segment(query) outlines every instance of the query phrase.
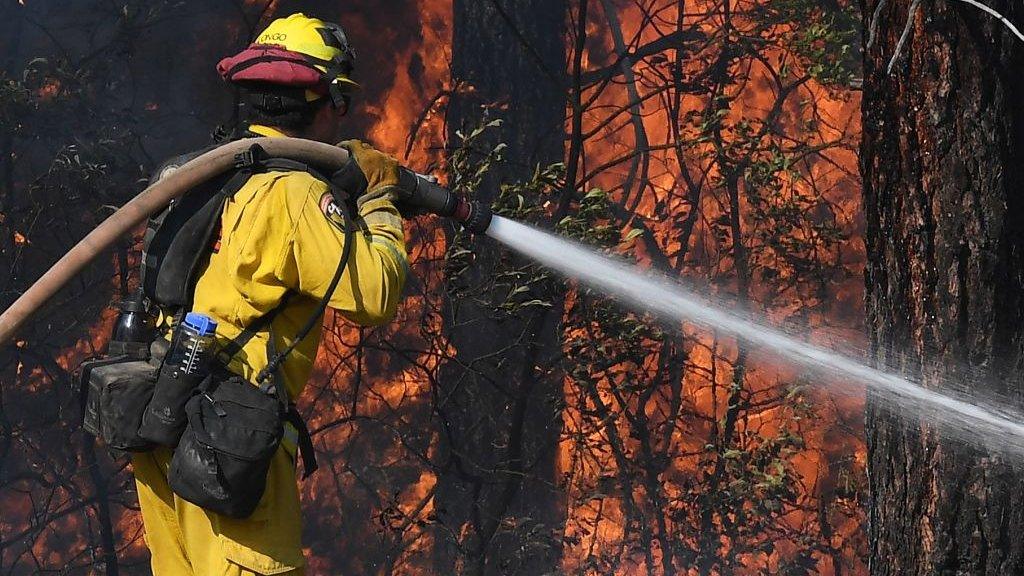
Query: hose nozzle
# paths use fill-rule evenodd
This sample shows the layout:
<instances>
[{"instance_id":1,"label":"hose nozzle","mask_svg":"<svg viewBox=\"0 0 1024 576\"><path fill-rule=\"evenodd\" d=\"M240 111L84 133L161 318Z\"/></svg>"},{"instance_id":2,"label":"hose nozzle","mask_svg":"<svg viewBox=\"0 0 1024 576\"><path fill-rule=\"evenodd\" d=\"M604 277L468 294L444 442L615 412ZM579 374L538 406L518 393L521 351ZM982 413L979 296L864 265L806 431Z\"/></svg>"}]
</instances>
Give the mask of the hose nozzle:
<instances>
[{"instance_id":1,"label":"hose nozzle","mask_svg":"<svg viewBox=\"0 0 1024 576\"><path fill-rule=\"evenodd\" d=\"M458 222L471 233L481 234L487 231L492 219L492 212L489 206L475 200L471 200L456 194L438 184L430 177L416 173L402 167L400 187L403 194L402 202L440 216L452 218Z\"/></svg>"}]
</instances>

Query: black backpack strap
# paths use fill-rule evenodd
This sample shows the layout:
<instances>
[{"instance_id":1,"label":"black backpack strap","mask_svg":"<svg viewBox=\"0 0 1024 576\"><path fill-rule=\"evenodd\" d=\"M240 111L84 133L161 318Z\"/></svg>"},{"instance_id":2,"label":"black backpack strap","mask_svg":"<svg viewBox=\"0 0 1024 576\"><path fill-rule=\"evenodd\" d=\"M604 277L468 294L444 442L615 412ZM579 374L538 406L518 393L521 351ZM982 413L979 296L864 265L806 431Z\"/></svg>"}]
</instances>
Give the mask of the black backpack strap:
<instances>
[{"instance_id":1,"label":"black backpack strap","mask_svg":"<svg viewBox=\"0 0 1024 576\"><path fill-rule=\"evenodd\" d=\"M338 284L350 260L354 238L354 225L344 200L328 180L322 178L314 171L307 168L308 172L323 180L330 186L330 190L341 210L344 220L344 244L341 257L332 280L318 306L285 350L277 354L272 327L268 324L270 332L268 343L268 364L257 376L257 383L266 391L269 386L274 387L285 411L285 421L294 425L298 435L297 442L303 465L303 480L314 473L318 467L311 435L295 404L287 397L287 391L280 373L281 366L287 357L308 335L317 324L322 322L322 317ZM271 162L266 162L267 169L274 170Z\"/></svg>"},{"instance_id":2,"label":"black backpack strap","mask_svg":"<svg viewBox=\"0 0 1024 576\"><path fill-rule=\"evenodd\" d=\"M284 422L289 423L297 430L297 447L303 463L303 471L302 480L306 479L318 469L312 438L307 427L296 406L290 399L279 367L275 366L268 381L260 383L260 389L268 393L273 391L281 404ZM267 358L274 358L280 356L276 351L275 338L272 327L270 327L267 348Z\"/></svg>"},{"instance_id":3,"label":"black backpack strap","mask_svg":"<svg viewBox=\"0 0 1024 576\"><path fill-rule=\"evenodd\" d=\"M304 420L299 413L295 404L293 403L288 406L285 416L285 421L293 425L298 433L297 442L303 465L303 472L302 479L304 480L314 473L318 468L315 452L310 432Z\"/></svg>"},{"instance_id":4,"label":"black backpack strap","mask_svg":"<svg viewBox=\"0 0 1024 576\"><path fill-rule=\"evenodd\" d=\"M321 319L338 284L351 256L354 226L349 211L341 209L345 223L343 252L334 276L319 306L299 332L291 344L281 354L268 354L268 364L257 376L257 383L263 383L270 374L274 374L284 360L311 331ZM237 189L229 194L233 195L254 172L280 171L289 172L306 172L328 185L336 203L340 206L344 205L344 198L324 175L307 164L284 158L270 158L261 146L255 144L248 149L235 156L235 167L239 171L234 178L244 175L245 179ZM222 348L221 354L229 359L234 357L255 334L270 326L272 321L287 305L292 293L288 291L277 306L260 317L234 339ZM233 187L229 185L223 188L227 190ZM229 184L235 183L233 178Z\"/></svg>"},{"instance_id":5,"label":"black backpack strap","mask_svg":"<svg viewBox=\"0 0 1024 576\"><path fill-rule=\"evenodd\" d=\"M218 353L219 358L224 365L227 365L234 356L238 354L251 339L258 333L269 327L274 319L286 308L293 294L291 291L288 291L274 308L264 313L243 330L237 336L222 347Z\"/></svg>"},{"instance_id":6,"label":"black backpack strap","mask_svg":"<svg viewBox=\"0 0 1024 576\"><path fill-rule=\"evenodd\" d=\"M268 158L266 151L259 144L254 144L249 148L235 155L235 173L231 178L221 189L219 193L225 199L232 197L242 188L255 173L273 170L296 171L306 170L305 165L295 162L286 166L278 162L279 159ZM269 326L272 322L287 306L293 294L288 290L276 306L259 317L247 327L237 336L221 348L218 355L223 364L227 365L234 356L238 354L255 335Z\"/></svg>"},{"instance_id":7,"label":"black backpack strap","mask_svg":"<svg viewBox=\"0 0 1024 576\"><path fill-rule=\"evenodd\" d=\"M322 322L322 317L328 307L330 300L340 281L351 257L355 226L342 194L326 179L330 191L341 211L344 221L344 244L339 262L334 275L326 291L317 308L310 316L305 325L300 329L295 338L284 351L273 356L268 356L268 365L257 375L257 381L262 382L270 375L276 372L279 366L301 341L303 341L317 324ZM317 178L317 172L311 172Z\"/></svg>"}]
</instances>

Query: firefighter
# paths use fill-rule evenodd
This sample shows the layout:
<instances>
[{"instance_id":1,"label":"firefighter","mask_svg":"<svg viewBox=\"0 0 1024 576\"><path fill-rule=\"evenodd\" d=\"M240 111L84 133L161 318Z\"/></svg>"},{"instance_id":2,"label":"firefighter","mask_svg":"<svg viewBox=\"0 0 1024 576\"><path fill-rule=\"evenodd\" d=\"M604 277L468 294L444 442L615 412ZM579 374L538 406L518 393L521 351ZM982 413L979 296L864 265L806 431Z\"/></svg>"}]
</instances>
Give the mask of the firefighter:
<instances>
[{"instance_id":1,"label":"firefighter","mask_svg":"<svg viewBox=\"0 0 1024 576\"><path fill-rule=\"evenodd\" d=\"M291 295L268 329L254 336L232 360L227 368L253 381L268 362L267 339L281 349L317 309L337 269L345 241L337 206L327 184L304 171L255 173L225 205L220 220L220 236L195 284L193 309L217 321L217 339L232 339L256 319L276 308L287 292ZM219 576L261 574L303 574L300 510L295 468L297 450L294 427L286 427L285 436L270 465L265 491L253 515L243 519L228 518L199 507L172 493L167 480L172 449L164 448L133 454L133 466L153 571L157 576L174 575ZM291 136L333 143L349 106L354 56L341 27L299 13L273 22L245 51L218 64L221 76L248 92L249 134L270 137ZM399 182L398 162L360 142L344 142L365 180L358 190L351 190L356 208L350 258L342 279L329 299L329 306L356 324L370 326L385 323L394 317L408 269L401 216L393 203ZM297 398L310 374L320 339L319 324L284 361L280 369L290 398Z\"/></svg>"}]
</instances>

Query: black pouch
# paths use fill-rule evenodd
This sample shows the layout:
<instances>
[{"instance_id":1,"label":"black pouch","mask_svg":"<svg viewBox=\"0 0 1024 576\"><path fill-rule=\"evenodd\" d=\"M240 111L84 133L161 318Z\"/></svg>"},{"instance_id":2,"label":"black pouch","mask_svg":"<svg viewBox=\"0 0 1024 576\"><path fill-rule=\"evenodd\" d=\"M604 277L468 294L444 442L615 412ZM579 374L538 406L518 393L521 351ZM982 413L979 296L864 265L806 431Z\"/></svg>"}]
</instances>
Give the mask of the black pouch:
<instances>
[{"instance_id":1,"label":"black pouch","mask_svg":"<svg viewBox=\"0 0 1024 576\"><path fill-rule=\"evenodd\" d=\"M255 510L264 492L270 463L282 439L288 404L276 386L264 387L252 384L240 376L218 371L208 377L186 405L188 423L172 458L168 479L171 489L182 498L207 510L233 518L247 518Z\"/></svg>"},{"instance_id":2,"label":"black pouch","mask_svg":"<svg viewBox=\"0 0 1024 576\"><path fill-rule=\"evenodd\" d=\"M100 406L102 391L102 384L98 379L95 383L90 380L92 370L111 364L129 362L133 359L123 355L104 358L96 358L84 361L79 367L75 382L75 392L79 398L83 428L87 432L97 438L101 438L101 417Z\"/></svg>"},{"instance_id":3,"label":"black pouch","mask_svg":"<svg viewBox=\"0 0 1024 576\"><path fill-rule=\"evenodd\" d=\"M125 356L87 362L82 364L79 387L82 398L84 429L101 439L109 448L122 451L143 451L153 448L152 444L138 436L138 430L144 410L152 397L159 365L151 360L141 360Z\"/></svg>"},{"instance_id":4,"label":"black pouch","mask_svg":"<svg viewBox=\"0 0 1024 576\"><path fill-rule=\"evenodd\" d=\"M139 430L139 436L156 444L173 448L177 445L186 424L185 404L204 380L203 374L188 374L181 370L180 366L167 366L167 356L158 373L151 401L144 411ZM169 350L177 346L182 336L180 330L175 330ZM207 372L204 365L203 372Z\"/></svg>"}]
</instances>

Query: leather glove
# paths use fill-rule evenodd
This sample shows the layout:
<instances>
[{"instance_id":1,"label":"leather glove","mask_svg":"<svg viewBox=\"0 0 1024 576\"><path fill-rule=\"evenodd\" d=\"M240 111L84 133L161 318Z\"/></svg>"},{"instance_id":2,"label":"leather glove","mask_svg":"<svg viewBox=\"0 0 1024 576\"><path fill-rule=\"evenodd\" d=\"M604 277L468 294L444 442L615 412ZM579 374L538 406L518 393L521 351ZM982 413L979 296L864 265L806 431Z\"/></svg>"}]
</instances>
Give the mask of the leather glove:
<instances>
[{"instance_id":1,"label":"leather glove","mask_svg":"<svg viewBox=\"0 0 1024 576\"><path fill-rule=\"evenodd\" d=\"M381 224L401 229L402 225L401 220L387 209L394 205L400 199L400 169L398 161L392 157L376 150L367 144L357 140L349 140L337 144L349 152L351 161L331 177L332 183L348 193L355 201L357 211L368 224Z\"/></svg>"},{"instance_id":2,"label":"leather glove","mask_svg":"<svg viewBox=\"0 0 1024 576\"><path fill-rule=\"evenodd\" d=\"M349 140L337 144L349 152L351 159L350 163L333 175L332 180L335 184L344 189L356 200L357 207L362 208L364 204L386 197L392 203L398 200L398 191L400 183L399 165L396 159L376 150L367 144L358 140Z\"/></svg>"}]
</instances>

